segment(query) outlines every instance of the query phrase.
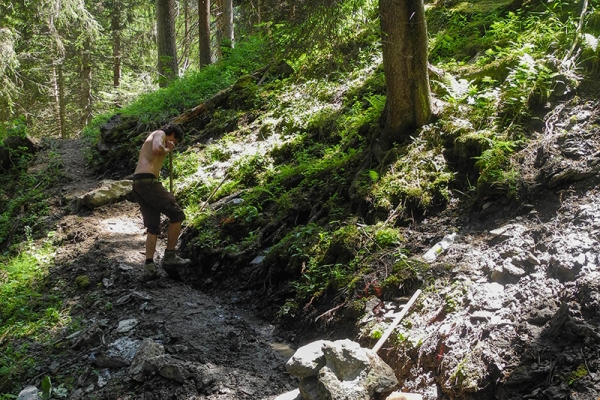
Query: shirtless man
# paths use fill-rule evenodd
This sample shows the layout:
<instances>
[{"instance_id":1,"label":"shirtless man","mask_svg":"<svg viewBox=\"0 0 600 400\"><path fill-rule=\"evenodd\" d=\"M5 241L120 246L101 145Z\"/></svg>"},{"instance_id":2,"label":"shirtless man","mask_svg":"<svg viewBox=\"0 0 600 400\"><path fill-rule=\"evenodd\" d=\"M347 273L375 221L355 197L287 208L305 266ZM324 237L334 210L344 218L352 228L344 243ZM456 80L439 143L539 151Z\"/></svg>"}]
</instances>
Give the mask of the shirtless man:
<instances>
[{"instance_id":1,"label":"shirtless man","mask_svg":"<svg viewBox=\"0 0 600 400\"><path fill-rule=\"evenodd\" d=\"M174 124L167 124L149 135L142 146L140 152L137 166L133 178L133 193L140 207L147 233L145 252L146 258L144 280L150 280L158 278L158 274L154 261L154 256L158 235L160 231L160 222L161 214L166 215L169 219L167 244L163 259L162 266L171 278L180 279L177 267L189 264L191 260L181 258L175 253L175 249L181 229L181 224L185 217L184 213L173 195L157 180L167 153L172 152L176 144L183 139L184 134L180 127Z\"/></svg>"}]
</instances>

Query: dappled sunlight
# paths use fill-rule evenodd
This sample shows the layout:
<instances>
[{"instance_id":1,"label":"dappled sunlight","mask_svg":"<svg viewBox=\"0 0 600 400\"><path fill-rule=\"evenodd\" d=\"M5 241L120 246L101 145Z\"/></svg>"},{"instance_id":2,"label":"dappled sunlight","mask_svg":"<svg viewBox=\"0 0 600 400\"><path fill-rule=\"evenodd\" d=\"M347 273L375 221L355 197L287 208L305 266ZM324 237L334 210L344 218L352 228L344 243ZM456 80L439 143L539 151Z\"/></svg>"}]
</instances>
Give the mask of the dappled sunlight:
<instances>
[{"instance_id":1,"label":"dappled sunlight","mask_svg":"<svg viewBox=\"0 0 600 400\"><path fill-rule=\"evenodd\" d=\"M126 235L128 234L135 235L140 234L140 229L142 229L140 225L134 221L121 218L117 217L118 218L111 218L100 221L100 227L102 232L114 234L122 234Z\"/></svg>"}]
</instances>

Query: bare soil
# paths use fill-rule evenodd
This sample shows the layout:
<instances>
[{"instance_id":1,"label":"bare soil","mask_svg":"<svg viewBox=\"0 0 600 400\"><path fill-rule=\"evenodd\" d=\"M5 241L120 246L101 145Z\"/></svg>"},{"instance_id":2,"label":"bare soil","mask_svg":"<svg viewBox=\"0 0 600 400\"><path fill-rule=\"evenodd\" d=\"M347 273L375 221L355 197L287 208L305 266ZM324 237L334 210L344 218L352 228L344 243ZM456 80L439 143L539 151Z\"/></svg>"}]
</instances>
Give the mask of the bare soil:
<instances>
[{"instance_id":1,"label":"bare soil","mask_svg":"<svg viewBox=\"0 0 600 400\"><path fill-rule=\"evenodd\" d=\"M271 399L296 387L296 383L285 372L285 363L293 352L276 331L273 325L256 317L244 299L230 287L212 295L201 292L182 282L171 280L160 267L161 278L150 282L142 282L145 239L145 231L137 204L124 201L91 210L80 210L75 214L65 213L71 200L98 187L99 179L90 175L85 166L85 143L81 140L59 140L53 145L64 163L65 181L51 201L57 238L60 244L50 276L56 290L62 290L72 308L71 317L79 321L81 328L76 335L67 336L67 331L58 337L54 349L46 349L46 361L38 365L39 374L30 383L39 386L39 378L47 374L60 382L71 376L72 388L69 398L96 399ZM140 384L127 375L127 368L104 368L94 360L114 343L123 338L138 340L149 338L163 345L168 354L181 361L206 367L212 371L211 382L178 382L164 378L156 374ZM92 328L100 327L101 333L82 345L76 342ZM136 320L135 328L127 332L118 332L119 321ZM166 240L160 237L156 255L162 255ZM38 157L39 168L45 157Z\"/></svg>"}]
</instances>

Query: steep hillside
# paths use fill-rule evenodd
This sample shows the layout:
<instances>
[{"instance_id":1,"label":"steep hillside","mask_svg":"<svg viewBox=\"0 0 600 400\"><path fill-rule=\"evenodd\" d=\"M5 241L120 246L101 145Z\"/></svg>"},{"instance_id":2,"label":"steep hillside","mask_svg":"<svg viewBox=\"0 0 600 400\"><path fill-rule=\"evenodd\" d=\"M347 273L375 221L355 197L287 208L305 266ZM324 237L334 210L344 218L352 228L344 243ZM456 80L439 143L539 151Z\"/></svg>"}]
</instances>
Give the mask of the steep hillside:
<instances>
[{"instance_id":1,"label":"steep hillside","mask_svg":"<svg viewBox=\"0 0 600 400\"><path fill-rule=\"evenodd\" d=\"M187 213L180 249L193 263L181 271L183 283L164 278L149 288L138 281L138 255L130 256L141 244L141 226L135 207L126 201L91 210L69 208L70 200L45 187L54 197L52 218L43 219L61 256L48 267L51 274L44 284L65 291L64 304L72 304L76 320L60 319L60 335L54 327L55 347L36 339L29 341L21 327L9 357L22 360L32 342L51 358L63 351L60 365L40 364L31 380L50 374L72 391L109 399L121 390L134 398L158 398L167 391L177 398L267 399L295 385L280 367L285 356L271 347L294 348L315 339L351 338L371 348L406 301L419 288L422 294L379 353L395 370L403 390L422 394L425 399L592 399L600 396L598 351L599 333L598 174L600 167L600 121L597 38L600 34L597 3L446 1L428 4L427 16L430 38L430 77L436 114L428 124L412 133L408 142L394 145L380 158L372 150L382 132L386 90L376 25L362 21L355 35L336 42L331 54L319 52L317 46L301 56L233 76L226 66L214 66L209 75L189 77L112 115L102 117L90 127L86 188L96 179L126 180L132 174L142 140L165 121L180 122L187 134L174 156L171 177L166 164L161 177L165 184L172 178L175 193ZM131 336L134 340L151 339L164 345L173 362L168 370L185 371L177 380L157 368L148 383L131 381L118 366L101 364L113 376L105 390L90 374L73 384L82 357L93 358L120 339L117 324L133 314L141 326ZM95 227L114 224L129 220L128 248L110 243L123 232L94 233ZM77 354L62 345L97 324L106 337L98 333ZM182 109L177 92L194 93L199 81L207 88L193 107ZM60 175L66 189L83 188L65 160ZM424 257L426 252L449 234L454 241L434 259ZM9 374L22 384L23 370ZM12 225L17 233L28 234L17 222Z\"/></svg>"}]
</instances>

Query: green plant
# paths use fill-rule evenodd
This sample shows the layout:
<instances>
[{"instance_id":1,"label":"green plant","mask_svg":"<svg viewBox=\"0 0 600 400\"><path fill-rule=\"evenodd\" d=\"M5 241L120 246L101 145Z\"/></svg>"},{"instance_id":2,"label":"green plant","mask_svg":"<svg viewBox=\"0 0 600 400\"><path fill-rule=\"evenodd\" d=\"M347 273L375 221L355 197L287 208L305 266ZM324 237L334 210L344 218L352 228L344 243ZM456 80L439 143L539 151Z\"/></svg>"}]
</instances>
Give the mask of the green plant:
<instances>
[{"instance_id":1,"label":"green plant","mask_svg":"<svg viewBox=\"0 0 600 400\"><path fill-rule=\"evenodd\" d=\"M88 288L90 285L90 280L88 276L84 275L79 275L81 276L76 277L75 282L78 288L83 289Z\"/></svg>"},{"instance_id":2,"label":"green plant","mask_svg":"<svg viewBox=\"0 0 600 400\"><path fill-rule=\"evenodd\" d=\"M574 383L588 375L589 373L585 365L581 364L573 371L572 371L568 374L567 381L569 386L573 385Z\"/></svg>"}]
</instances>

